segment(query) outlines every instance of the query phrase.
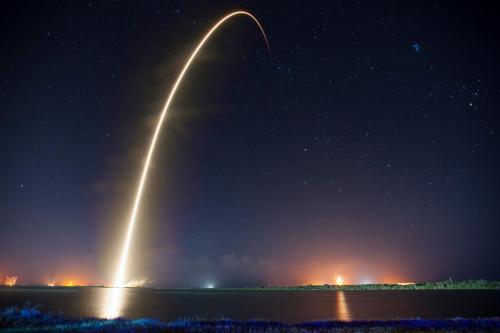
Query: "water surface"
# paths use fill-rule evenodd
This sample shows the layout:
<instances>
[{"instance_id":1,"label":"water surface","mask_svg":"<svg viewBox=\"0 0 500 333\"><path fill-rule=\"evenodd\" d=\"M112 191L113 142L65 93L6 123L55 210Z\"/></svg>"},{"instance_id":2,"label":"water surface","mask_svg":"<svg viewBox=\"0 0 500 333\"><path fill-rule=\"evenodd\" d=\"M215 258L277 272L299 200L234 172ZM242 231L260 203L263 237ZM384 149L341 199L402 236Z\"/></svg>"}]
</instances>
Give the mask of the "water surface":
<instances>
[{"instance_id":1,"label":"water surface","mask_svg":"<svg viewBox=\"0 0 500 333\"><path fill-rule=\"evenodd\" d=\"M166 321L189 317L219 318L223 317L242 320L257 319L277 320L292 323L324 319L352 320L425 318L436 319L459 317L471 318L482 317L500 317L500 291L330 291L211 291L207 290L193 291L180 291L130 288L124 290L124 304L121 317L134 319L146 317L161 319ZM109 289L88 287L85 288L0 288L0 308L11 306L23 306L27 301L34 305L39 305L43 311L61 311L70 317L101 317L104 309L105 296Z\"/></svg>"}]
</instances>

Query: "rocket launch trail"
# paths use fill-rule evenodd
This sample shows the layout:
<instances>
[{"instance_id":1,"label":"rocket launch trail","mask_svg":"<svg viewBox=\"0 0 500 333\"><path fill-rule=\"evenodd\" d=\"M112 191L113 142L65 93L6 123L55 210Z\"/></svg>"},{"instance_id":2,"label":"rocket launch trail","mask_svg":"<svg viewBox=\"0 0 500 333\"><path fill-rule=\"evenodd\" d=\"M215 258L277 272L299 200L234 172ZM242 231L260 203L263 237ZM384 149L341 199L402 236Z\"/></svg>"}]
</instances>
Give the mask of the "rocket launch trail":
<instances>
[{"instance_id":1,"label":"rocket launch trail","mask_svg":"<svg viewBox=\"0 0 500 333\"><path fill-rule=\"evenodd\" d=\"M131 241L137 220L137 216L140 208L142 196L144 191L148 175L150 164L153 157L158 138L170 106L179 86L191 64L194 60L202 48L213 34L221 26L227 21L234 17L242 15L251 18L256 24L262 33L270 54L270 49L268 40L264 30L260 23L251 13L244 11L236 11L228 14L222 18L214 25L208 31L197 45L182 68L169 93L159 118L149 145L143 168L140 176L127 227L124 241L122 246L122 250L114 277L113 284L107 299L103 316L107 318L114 318L119 316L121 304L121 290L124 286L124 279L127 268L129 254Z\"/></svg>"}]
</instances>

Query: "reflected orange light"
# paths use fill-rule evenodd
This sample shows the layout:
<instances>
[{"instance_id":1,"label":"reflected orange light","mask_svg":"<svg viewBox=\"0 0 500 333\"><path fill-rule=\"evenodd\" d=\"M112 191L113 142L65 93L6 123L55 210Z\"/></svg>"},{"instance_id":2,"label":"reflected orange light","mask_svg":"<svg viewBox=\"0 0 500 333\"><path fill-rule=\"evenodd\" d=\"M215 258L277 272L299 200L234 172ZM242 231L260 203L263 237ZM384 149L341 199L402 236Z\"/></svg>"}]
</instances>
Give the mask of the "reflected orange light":
<instances>
[{"instance_id":1,"label":"reflected orange light","mask_svg":"<svg viewBox=\"0 0 500 333\"><path fill-rule=\"evenodd\" d=\"M336 300L337 310L338 319L343 321L347 321L351 320L351 316L350 311L345 295L343 291L337 291L337 296Z\"/></svg>"}]
</instances>

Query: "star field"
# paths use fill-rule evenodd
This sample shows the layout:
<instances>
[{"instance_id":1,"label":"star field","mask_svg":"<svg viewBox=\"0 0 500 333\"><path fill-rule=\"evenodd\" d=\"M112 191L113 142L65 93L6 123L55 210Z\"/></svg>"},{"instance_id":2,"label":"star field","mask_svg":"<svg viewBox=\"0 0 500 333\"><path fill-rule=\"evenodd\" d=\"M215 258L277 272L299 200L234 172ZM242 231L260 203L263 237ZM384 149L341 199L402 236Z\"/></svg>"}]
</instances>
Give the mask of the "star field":
<instances>
[{"instance_id":1,"label":"star field","mask_svg":"<svg viewBox=\"0 0 500 333\"><path fill-rule=\"evenodd\" d=\"M366 276L375 281L500 278L498 235L500 231L499 84L498 7L493 1L479 4L436 1L414 3L349 1L275 2L175 2L113 3L94 1L18 2L6 3L2 12L0 43L1 176L0 231L0 276L16 273L25 284L75 274L91 282L103 283L109 279L114 246L121 235L151 130L179 68L197 40L218 17L235 8L247 8L262 22L271 44L271 56L252 22L239 18L221 30L207 46L187 76L172 107L153 165L134 249L133 278L147 277L159 285L202 285L212 280L218 285L328 283L336 273L355 283Z\"/></svg>"}]
</instances>

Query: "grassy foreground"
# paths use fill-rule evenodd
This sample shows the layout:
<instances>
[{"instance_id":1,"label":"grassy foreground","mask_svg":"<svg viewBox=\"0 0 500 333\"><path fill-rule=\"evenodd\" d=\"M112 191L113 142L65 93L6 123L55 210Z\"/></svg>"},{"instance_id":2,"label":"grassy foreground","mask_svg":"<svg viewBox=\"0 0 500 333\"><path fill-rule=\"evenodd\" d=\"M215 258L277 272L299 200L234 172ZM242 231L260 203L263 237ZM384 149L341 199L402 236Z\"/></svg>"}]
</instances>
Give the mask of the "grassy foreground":
<instances>
[{"instance_id":1,"label":"grassy foreground","mask_svg":"<svg viewBox=\"0 0 500 333\"><path fill-rule=\"evenodd\" d=\"M353 321L349 322L335 321L319 321L297 324L285 324L280 322L255 320L249 321L238 321L227 319L210 320L194 319L186 319L166 322L150 319L139 319L133 320L119 319L109 320L89 318L75 319L68 319L61 315L47 314L41 312L35 308L27 307L21 309L9 308L0 312L0 332L7 332L206 332L223 333L227 332L250 333L273 333L290 332L294 333L319 332L437 332L500 332L500 318L474 319L425 320L419 319L383 321Z\"/></svg>"}]
</instances>

